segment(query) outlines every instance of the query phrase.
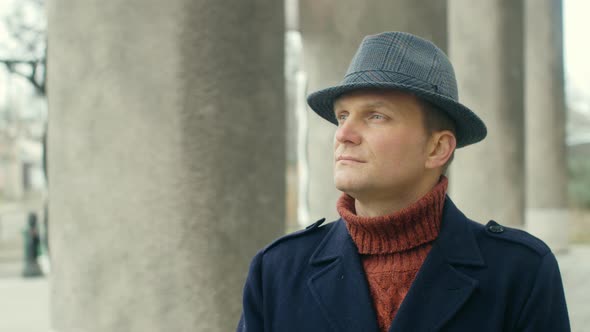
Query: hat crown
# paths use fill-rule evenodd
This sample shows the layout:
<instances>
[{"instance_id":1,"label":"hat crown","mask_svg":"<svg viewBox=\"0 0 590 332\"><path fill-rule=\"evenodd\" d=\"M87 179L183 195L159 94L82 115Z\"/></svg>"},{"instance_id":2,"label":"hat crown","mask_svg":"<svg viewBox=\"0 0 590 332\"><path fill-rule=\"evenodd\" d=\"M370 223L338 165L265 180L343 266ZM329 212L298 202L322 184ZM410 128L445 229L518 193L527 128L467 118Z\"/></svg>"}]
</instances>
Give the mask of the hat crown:
<instances>
[{"instance_id":1,"label":"hat crown","mask_svg":"<svg viewBox=\"0 0 590 332\"><path fill-rule=\"evenodd\" d=\"M385 32L365 37L362 42L352 60L342 83L346 84L364 82L394 83L401 84L406 80L408 85L414 86L418 85L422 88L448 97L458 102L457 84L453 67L445 53L435 45L429 41L405 32Z\"/></svg>"}]
</instances>

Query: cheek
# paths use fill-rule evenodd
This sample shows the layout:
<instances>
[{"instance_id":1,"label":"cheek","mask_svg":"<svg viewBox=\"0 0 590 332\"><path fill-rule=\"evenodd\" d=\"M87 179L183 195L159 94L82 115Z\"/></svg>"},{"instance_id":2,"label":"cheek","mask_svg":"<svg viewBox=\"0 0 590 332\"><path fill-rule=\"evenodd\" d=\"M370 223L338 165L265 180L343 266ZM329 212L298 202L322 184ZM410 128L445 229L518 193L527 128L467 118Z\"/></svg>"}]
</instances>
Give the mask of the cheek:
<instances>
[{"instance_id":1,"label":"cheek","mask_svg":"<svg viewBox=\"0 0 590 332\"><path fill-rule=\"evenodd\" d=\"M424 162L424 140L414 135L410 136L411 135L392 137L389 140L373 145L373 149L372 153L376 156L380 166L386 173L398 173L404 169L416 167Z\"/></svg>"}]
</instances>

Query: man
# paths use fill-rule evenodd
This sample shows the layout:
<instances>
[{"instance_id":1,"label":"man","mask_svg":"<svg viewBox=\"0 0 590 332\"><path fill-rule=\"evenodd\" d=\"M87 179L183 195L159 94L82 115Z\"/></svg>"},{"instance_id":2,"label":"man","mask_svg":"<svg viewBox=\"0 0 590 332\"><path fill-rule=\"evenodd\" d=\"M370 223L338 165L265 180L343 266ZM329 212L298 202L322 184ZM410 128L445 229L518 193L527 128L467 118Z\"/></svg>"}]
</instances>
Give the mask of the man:
<instances>
[{"instance_id":1,"label":"man","mask_svg":"<svg viewBox=\"0 0 590 332\"><path fill-rule=\"evenodd\" d=\"M486 126L472 111L458 102L456 82L452 66L444 53L430 42L407 33L388 32L364 38L341 85L310 94L307 102L317 114L338 126L334 137L334 183L343 193L336 207L342 219L322 226L323 219L304 230L279 239L258 253L252 262L244 290L243 311L237 331L339 331L570 331L569 322L560 274L555 257L543 242L522 231L502 226L492 220L484 226L466 218L446 195L448 180L443 174L453 157L454 150L482 140L486 135Z\"/></svg>"}]
</instances>

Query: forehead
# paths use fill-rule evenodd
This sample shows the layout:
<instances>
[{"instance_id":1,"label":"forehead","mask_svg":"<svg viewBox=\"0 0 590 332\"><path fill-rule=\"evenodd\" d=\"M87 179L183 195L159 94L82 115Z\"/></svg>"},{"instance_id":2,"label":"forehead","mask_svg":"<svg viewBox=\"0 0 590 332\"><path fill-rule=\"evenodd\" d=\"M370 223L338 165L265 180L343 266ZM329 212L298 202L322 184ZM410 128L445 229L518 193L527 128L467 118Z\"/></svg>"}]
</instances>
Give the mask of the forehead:
<instances>
[{"instance_id":1,"label":"forehead","mask_svg":"<svg viewBox=\"0 0 590 332\"><path fill-rule=\"evenodd\" d=\"M395 106L406 106L402 108L417 106L419 105L418 98L413 94L397 90L371 89L369 90L357 90L340 95L334 102L334 110L335 110L345 107L351 107L355 106L376 108L380 107Z\"/></svg>"}]
</instances>

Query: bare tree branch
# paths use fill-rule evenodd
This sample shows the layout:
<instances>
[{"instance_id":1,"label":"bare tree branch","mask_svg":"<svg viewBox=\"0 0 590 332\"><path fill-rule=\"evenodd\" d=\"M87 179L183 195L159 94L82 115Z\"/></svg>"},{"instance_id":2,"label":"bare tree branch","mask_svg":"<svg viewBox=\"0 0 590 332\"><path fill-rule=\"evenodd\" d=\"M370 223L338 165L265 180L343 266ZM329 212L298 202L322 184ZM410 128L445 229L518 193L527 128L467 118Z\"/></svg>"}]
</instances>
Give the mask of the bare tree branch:
<instances>
[{"instance_id":1,"label":"bare tree branch","mask_svg":"<svg viewBox=\"0 0 590 332\"><path fill-rule=\"evenodd\" d=\"M16 75L24 78L32 85L36 92L42 95L46 95L46 68L47 44L45 24L35 19L35 12L42 16L44 0L30 0L24 1L20 0L13 11L12 15L5 18L4 23L9 33L18 44L16 49L9 51L7 47L2 46L4 58L0 54L0 63L4 64L9 72ZM30 10L33 10L33 19L31 19Z\"/></svg>"},{"instance_id":2,"label":"bare tree branch","mask_svg":"<svg viewBox=\"0 0 590 332\"><path fill-rule=\"evenodd\" d=\"M41 95L46 95L46 75L44 72L41 79L37 79L37 73L40 66L44 66L44 59L40 60L31 60L9 59L0 59L0 63L4 64L9 72L16 75L20 76L24 78L34 87L35 91ZM29 72L24 72L18 69L18 65L24 65L29 67Z\"/></svg>"}]
</instances>

